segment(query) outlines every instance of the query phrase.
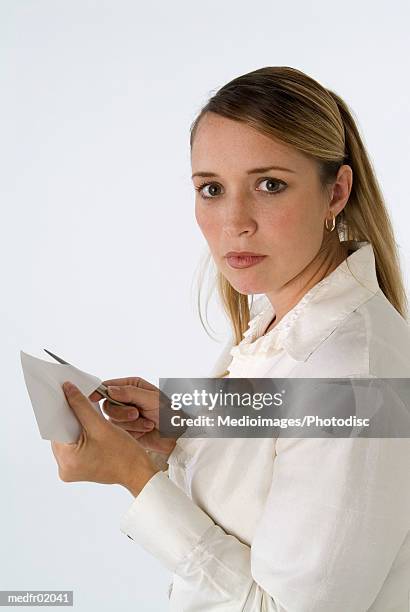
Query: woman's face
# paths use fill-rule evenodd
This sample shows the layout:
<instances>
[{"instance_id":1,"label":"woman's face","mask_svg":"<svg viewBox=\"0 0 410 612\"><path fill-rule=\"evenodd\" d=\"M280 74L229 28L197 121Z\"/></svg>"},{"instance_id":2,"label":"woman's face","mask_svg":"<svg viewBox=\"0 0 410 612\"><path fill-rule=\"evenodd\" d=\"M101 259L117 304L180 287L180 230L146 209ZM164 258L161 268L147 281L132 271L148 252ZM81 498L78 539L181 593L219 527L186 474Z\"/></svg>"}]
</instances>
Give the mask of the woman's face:
<instances>
[{"instance_id":1,"label":"woman's face","mask_svg":"<svg viewBox=\"0 0 410 612\"><path fill-rule=\"evenodd\" d=\"M329 195L321 191L317 167L314 161L287 145L271 139L245 124L208 112L200 121L193 143L191 159L194 185L196 191L195 216L218 268L236 290L243 294L275 293L305 268L314 258L322 245L325 217L330 219L329 206ZM258 264L244 268L233 268L225 257L229 251L247 251L266 256ZM343 205L331 209L336 216Z\"/></svg>"}]
</instances>

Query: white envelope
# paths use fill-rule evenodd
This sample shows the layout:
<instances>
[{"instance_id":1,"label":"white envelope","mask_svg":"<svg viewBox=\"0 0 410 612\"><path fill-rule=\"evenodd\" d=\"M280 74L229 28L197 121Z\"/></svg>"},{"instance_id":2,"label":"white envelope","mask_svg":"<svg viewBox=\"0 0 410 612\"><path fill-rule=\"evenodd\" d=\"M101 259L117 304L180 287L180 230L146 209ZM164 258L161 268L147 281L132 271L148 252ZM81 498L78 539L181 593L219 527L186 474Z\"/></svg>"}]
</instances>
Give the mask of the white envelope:
<instances>
[{"instance_id":1,"label":"white envelope","mask_svg":"<svg viewBox=\"0 0 410 612\"><path fill-rule=\"evenodd\" d=\"M26 385L40 433L42 439L64 442L76 442L80 435L82 427L66 399L62 386L65 381L71 381L79 388L82 393L88 397L103 382L97 377L82 371L71 365L65 365L51 362L37 358L20 350L21 362ZM98 402L92 402L95 408L103 415Z\"/></svg>"}]
</instances>

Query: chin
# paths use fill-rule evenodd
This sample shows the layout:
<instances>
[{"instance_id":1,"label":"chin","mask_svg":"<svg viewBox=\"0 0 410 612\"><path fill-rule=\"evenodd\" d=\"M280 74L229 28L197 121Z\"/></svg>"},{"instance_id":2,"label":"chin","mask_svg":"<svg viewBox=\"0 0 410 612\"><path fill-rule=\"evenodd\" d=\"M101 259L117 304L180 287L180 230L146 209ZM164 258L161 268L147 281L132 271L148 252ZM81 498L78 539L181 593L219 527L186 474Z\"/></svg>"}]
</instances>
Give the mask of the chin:
<instances>
[{"instance_id":1,"label":"chin","mask_svg":"<svg viewBox=\"0 0 410 612\"><path fill-rule=\"evenodd\" d=\"M242 294L247 295L265 293L266 287L262 286L261 283L251 282L235 283L228 279L233 288L238 292Z\"/></svg>"},{"instance_id":2,"label":"chin","mask_svg":"<svg viewBox=\"0 0 410 612\"><path fill-rule=\"evenodd\" d=\"M256 274L250 273L246 274L245 270L240 270L236 273L232 273L231 269L227 275L226 267L220 270L225 278L237 292L246 295L265 293L269 284Z\"/></svg>"}]
</instances>

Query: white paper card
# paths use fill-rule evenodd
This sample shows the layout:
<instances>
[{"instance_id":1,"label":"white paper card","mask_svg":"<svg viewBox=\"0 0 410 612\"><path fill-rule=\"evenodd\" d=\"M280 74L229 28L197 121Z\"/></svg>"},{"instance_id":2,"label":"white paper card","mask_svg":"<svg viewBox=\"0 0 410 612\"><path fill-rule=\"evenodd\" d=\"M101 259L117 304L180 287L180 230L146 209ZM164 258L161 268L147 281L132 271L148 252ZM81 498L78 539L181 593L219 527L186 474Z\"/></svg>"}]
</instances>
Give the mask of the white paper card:
<instances>
[{"instance_id":1,"label":"white paper card","mask_svg":"<svg viewBox=\"0 0 410 612\"><path fill-rule=\"evenodd\" d=\"M42 439L64 442L76 442L80 435L82 427L66 399L62 386L65 381L71 381L79 388L82 393L88 397L102 382L99 378L76 368L75 366L49 362L20 351L21 362L26 385ZM98 402L92 402L95 408L103 415Z\"/></svg>"}]
</instances>

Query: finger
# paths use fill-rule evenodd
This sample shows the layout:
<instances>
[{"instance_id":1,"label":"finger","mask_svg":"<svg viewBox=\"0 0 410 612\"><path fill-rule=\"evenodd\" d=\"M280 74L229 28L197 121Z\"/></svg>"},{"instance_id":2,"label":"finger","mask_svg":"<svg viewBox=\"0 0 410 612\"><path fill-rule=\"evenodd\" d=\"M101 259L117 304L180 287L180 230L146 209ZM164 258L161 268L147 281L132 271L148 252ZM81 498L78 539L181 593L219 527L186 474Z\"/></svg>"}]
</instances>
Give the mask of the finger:
<instances>
[{"instance_id":1,"label":"finger","mask_svg":"<svg viewBox=\"0 0 410 612\"><path fill-rule=\"evenodd\" d=\"M110 403L109 400L104 400L102 407L103 411L110 417L120 422L124 421L124 422L137 419L139 416L139 410L134 407L127 408L119 406L116 406Z\"/></svg>"},{"instance_id":2,"label":"finger","mask_svg":"<svg viewBox=\"0 0 410 612\"><path fill-rule=\"evenodd\" d=\"M126 423L128 422L117 421L113 419L109 419L112 423L128 431L139 432L143 433L146 432L151 431L155 428L155 424L153 422L143 418L142 416L136 420Z\"/></svg>"},{"instance_id":3,"label":"finger","mask_svg":"<svg viewBox=\"0 0 410 612\"><path fill-rule=\"evenodd\" d=\"M68 381L63 384L63 389L68 403L71 408L80 422L86 430L90 430L98 426L100 426L104 419L104 417L98 413L88 398L74 385Z\"/></svg>"},{"instance_id":4,"label":"finger","mask_svg":"<svg viewBox=\"0 0 410 612\"><path fill-rule=\"evenodd\" d=\"M107 385L120 386L131 386L144 389L153 391L159 389L155 386L144 379L140 377L126 377L124 378L119 378L102 381L104 385L109 386Z\"/></svg>"},{"instance_id":5,"label":"finger","mask_svg":"<svg viewBox=\"0 0 410 612\"><path fill-rule=\"evenodd\" d=\"M91 393L88 397L91 401L96 402L100 401L104 396L99 393L99 392L95 390L95 391Z\"/></svg>"},{"instance_id":6,"label":"finger","mask_svg":"<svg viewBox=\"0 0 410 612\"><path fill-rule=\"evenodd\" d=\"M141 378L135 377L126 377L128 378L111 379L106 381L102 381L106 386L109 384L121 386L125 384L129 384L133 386L154 390L158 390L156 386ZM92 401L100 401L104 396L96 390L88 397Z\"/></svg>"},{"instance_id":7,"label":"finger","mask_svg":"<svg viewBox=\"0 0 410 612\"><path fill-rule=\"evenodd\" d=\"M140 438L144 439L143 436L148 432L137 432L129 431L128 433L135 439L140 441L141 444Z\"/></svg>"},{"instance_id":8,"label":"finger","mask_svg":"<svg viewBox=\"0 0 410 612\"><path fill-rule=\"evenodd\" d=\"M118 401L128 404L133 404L143 410L156 410L159 406L159 398L156 394L154 395L152 390L148 390L140 387L136 387L132 385L116 386L108 385L108 390L109 396Z\"/></svg>"},{"instance_id":9,"label":"finger","mask_svg":"<svg viewBox=\"0 0 410 612\"><path fill-rule=\"evenodd\" d=\"M127 433L140 443L142 447L150 449L153 443L152 436L152 432L150 431L139 432L135 431L127 431Z\"/></svg>"}]
</instances>

